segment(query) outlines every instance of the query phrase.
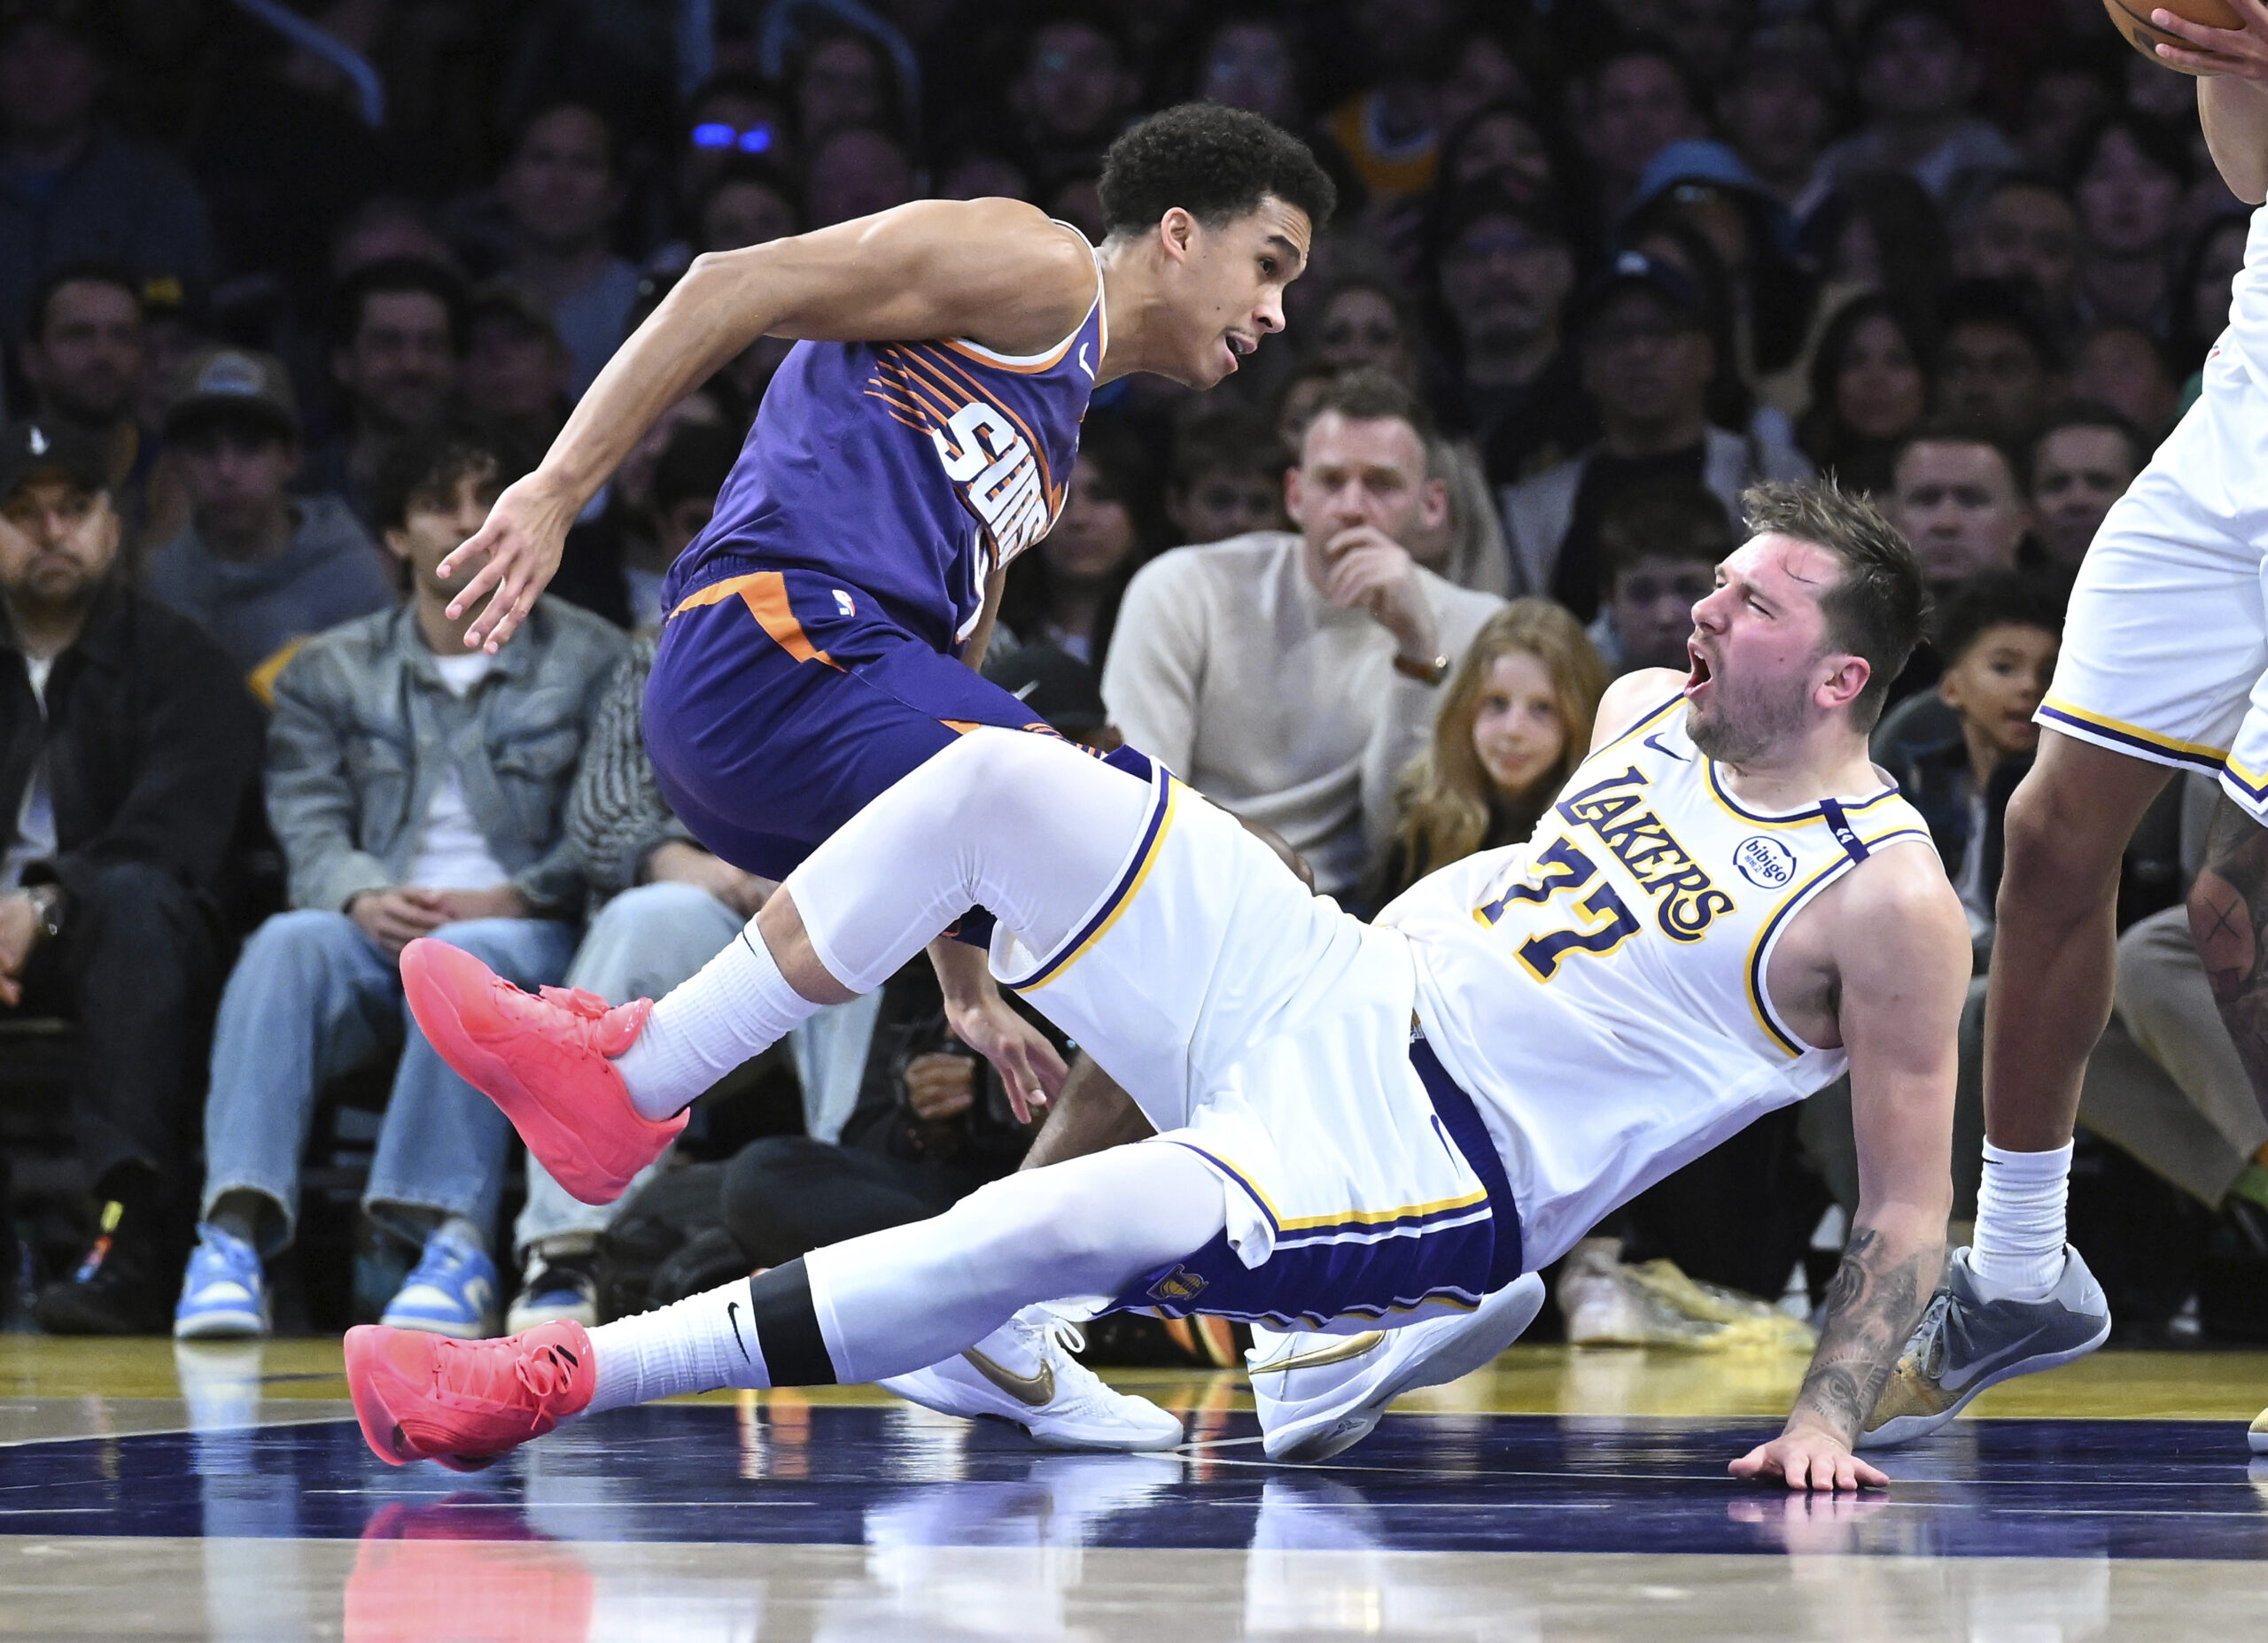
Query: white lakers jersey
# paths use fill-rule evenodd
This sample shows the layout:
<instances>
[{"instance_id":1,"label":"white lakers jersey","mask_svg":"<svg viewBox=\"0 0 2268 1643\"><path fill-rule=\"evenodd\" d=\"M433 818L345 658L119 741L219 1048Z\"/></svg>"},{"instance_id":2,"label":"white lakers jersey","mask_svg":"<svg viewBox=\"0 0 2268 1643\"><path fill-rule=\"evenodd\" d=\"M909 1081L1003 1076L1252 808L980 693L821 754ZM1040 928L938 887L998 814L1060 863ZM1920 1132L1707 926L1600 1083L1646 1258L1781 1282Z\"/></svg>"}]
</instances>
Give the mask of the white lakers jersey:
<instances>
[{"instance_id":1,"label":"white lakers jersey","mask_svg":"<svg viewBox=\"0 0 2268 1643\"><path fill-rule=\"evenodd\" d=\"M1612 1208L1737 1132L1766 1111L1799 1100L1843 1073L1845 1052L1809 1046L1775 1014L1764 981L1774 949L1800 909L1874 849L1930 841L1925 823L1892 787L1775 815L1744 808L1688 736L1682 697L1671 699L1582 763L1526 844L1478 854L1427 877L1386 909L1377 921L1407 935L1418 976L1416 1007L1424 1032L1449 1072L1478 1102L1505 1161L1532 1270L1564 1253Z\"/></svg>"}]
</instances>

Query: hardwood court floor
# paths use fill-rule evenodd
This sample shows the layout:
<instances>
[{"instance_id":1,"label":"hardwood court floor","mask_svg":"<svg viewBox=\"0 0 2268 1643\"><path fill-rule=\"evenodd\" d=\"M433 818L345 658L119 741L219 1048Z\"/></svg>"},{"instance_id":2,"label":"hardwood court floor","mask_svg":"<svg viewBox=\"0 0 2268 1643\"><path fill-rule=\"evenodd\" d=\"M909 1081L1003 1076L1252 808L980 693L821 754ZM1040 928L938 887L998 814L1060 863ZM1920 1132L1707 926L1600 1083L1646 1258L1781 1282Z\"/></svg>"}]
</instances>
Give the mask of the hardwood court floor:
<instances>
[{"instance_id":1,"label":"hardwood court floor","mask_svg":"<svg viewBox=\"0 0 2268 1643\"><path fill-rule=\"evenodd\" d=\"M1039 1451L1010 1428L944 1420L866 1389L695 1399L579 1422L476 1476L377 1462L347 1415L335 1341L175 1350L169 1342L73 1342L0 1335L0 1637L804 1639L1078 1639L1189 1643L1216 1638L1437 1639L1852 1638L2014 1639L2268 1637L2268 1462L2251 1461L2242 1429L2268 1397L2268 1354L2111 1352L1994 1391L1938 1440L1884 1457L1892 1490L1829 1501L1733 1484L1723 1464L1773 1427L1802 1368L1792 1358L1517 1348L1486 1372L1404 1400L1372 1438L1322 1468L1266 1464L1239 1379L1137 1371L1111 1376L1185 1412L1192 1443L1169 1456L1081 1456Z\"/></svg>"}]
</instances>

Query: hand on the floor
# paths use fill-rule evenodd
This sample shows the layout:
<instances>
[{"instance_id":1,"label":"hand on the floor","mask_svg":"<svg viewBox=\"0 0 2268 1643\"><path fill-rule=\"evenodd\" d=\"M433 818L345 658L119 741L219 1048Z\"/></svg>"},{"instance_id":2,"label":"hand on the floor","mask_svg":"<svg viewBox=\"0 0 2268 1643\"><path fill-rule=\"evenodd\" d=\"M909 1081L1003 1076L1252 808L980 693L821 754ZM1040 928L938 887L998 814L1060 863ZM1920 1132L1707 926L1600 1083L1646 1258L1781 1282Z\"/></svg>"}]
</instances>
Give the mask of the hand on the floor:
<instances>
[{"instance_id":1,"label":"hand on the floor","mask_svg":"<svg viewBox=\"0 0 2268 1643\"><path fill-rule=\"evenodd\" d=\"M1788 1431L1728 1464L1731 1476L1746 1481L1782 1477L1790 1490L1855 1491L1862 1487L1888 1488L1891 1480L1885 1474L1855 1456L1839 1438L1814 1428Z\"/></svg>"},{"instance_id":2,"label":"hand on the floor","mask_svg":"<svg viewBox=\"0 0 2268 1643\"><path fill-rule=\"evenodd\" d=\"M1060 1088L1068 1072L1064 1062L1046 1037L996 994L988 999L958 1008L949 1006L948 1022L955 1035L990 1061L1001 1076L1011 1105L1020 1123L1031 1123L1033 1106L1045 1107Z\"/></svg>"}]
</instances>

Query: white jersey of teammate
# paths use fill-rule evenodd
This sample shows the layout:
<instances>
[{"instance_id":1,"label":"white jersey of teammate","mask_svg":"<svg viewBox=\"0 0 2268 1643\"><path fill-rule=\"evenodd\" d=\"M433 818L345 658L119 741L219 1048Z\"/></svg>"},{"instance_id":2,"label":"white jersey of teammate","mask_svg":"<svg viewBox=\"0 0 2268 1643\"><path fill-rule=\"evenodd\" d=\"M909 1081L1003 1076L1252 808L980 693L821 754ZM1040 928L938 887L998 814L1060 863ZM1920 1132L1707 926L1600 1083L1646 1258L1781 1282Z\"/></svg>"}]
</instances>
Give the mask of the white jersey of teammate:
<instances>
[{"instance_id":1,"label":"white jersey of teammate","mask_svg":"<svg viewBox=\"0 0 2268 1643\"><path fill-rule=\"evenodd\" d=\"M1806 905L1875 849L1931 842L1924 821L1891 786L1776 815L1743 806L1686 733L1684 701L1666 701L1584 760L1526 844L1480 853L1430 875L1387 907L1376 923L1405 934L1417 973L1416 1014L1445 1068L1477 1101L1504 1164L1521 1216L1530 1267L1555 1259L1618 1205L1739 1131L1764 1112L1798 1101L1843 1074L1845 1051L1806 1043L1775 1012L1766 983L1775 948Z\"/></svg>"}]
</instances>

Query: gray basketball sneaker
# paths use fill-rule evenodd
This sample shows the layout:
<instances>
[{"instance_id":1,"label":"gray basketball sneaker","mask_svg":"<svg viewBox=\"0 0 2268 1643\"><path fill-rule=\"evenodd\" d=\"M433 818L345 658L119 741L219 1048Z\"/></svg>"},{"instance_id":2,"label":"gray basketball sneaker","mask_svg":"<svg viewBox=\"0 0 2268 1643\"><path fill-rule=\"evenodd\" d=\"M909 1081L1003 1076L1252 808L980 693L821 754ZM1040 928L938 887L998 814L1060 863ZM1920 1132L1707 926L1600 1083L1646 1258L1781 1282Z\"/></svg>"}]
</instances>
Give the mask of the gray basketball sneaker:
<instances>
[{"instance_id":1,"label":"gray basketball sneaker","mask_svg":"<svg viewBox=\"0 0 2268 1643\"><path fill-rule=\"evenodd\" d=\"M1977 1394L2001 1381L2070 1363L2098 1348L2109 1334L2111 1320L2102 1290L2076 1249L2066 1244L2064 1272L2051 1292L2039 1301L1985 1300L1977 1293L1967 1246L1956 1250L1948 1262L1946 1281L1932 1298L1855 1446L1864 1449L1901 1445L1935 1432L1954 1418Z\"/></svg>"}]
</instances>

